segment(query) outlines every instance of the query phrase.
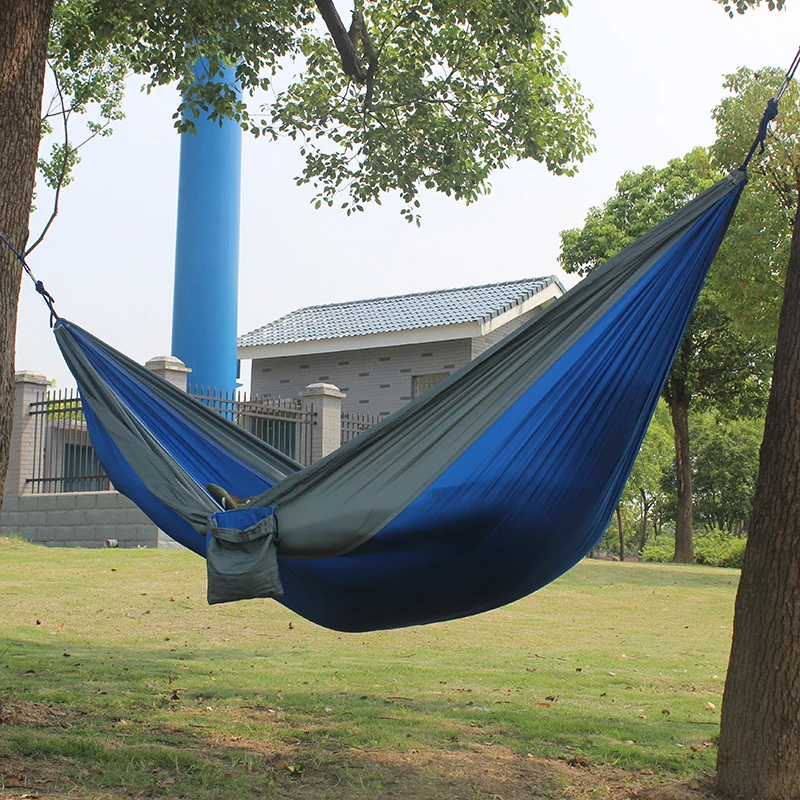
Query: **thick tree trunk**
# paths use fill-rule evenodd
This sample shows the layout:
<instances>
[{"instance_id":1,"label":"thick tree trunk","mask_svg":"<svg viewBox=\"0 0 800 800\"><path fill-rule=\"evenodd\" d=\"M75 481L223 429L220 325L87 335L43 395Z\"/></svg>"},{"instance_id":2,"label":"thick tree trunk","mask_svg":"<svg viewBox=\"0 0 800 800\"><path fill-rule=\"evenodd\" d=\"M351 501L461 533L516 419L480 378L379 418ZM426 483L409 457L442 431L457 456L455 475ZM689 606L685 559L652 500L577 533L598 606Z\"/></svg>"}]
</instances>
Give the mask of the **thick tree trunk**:
<instances>
[{"instance_id":1,"label":"thick tree trunk","mask_svg":"<svg viewBox=\"0 0 800 800\"><path fill-rule=\"evenodd\" d=\"M682 386L672 386L667 398L674 429L675 453L676 487L677 498L675 526L675 549L673 561L681 563L693 563L693 521L692 476L690 455L688 413L691 397Z\"/></svg>"},{"instance_id":2,"label":"thick tree trunk","mask_svg":"<svg viewBox=\"0 0 800 800\"><path fill-rule=\"evenodd\" d=\"M619 554L620 562L625 562L625 551L624 530L619 503L616 508L616 515L618 527L619 539Z\"/></svg>"},{"instance_id":3,"label":"thick tree trunk","mask_svg":"<svg viewBox=\"0 0 800 800\"><path fill-rule=\"evenodd\" d=\"M800 796L800 347L800 209L798 205L778 336L772 384L760 459L760 467L746 552L736 601L733 642L723 701L717 769L719 789L728 796L753 800L798 800Z\"/></svg>"},{"instance_id":4,"label":"thick tree trunk","mask_svg":"<svg viewBox=\"0 0 800 800\"><path fill-rule=\"evenodd\" d=\"M22 251L26 243L40 137L40 121L48 36L54 0L0 0L0 232L17 250ZM22 266L9 249L0 242L0 509L8 467L14 395L14 359L17 311Z\"/></svg>"}]
</instances>

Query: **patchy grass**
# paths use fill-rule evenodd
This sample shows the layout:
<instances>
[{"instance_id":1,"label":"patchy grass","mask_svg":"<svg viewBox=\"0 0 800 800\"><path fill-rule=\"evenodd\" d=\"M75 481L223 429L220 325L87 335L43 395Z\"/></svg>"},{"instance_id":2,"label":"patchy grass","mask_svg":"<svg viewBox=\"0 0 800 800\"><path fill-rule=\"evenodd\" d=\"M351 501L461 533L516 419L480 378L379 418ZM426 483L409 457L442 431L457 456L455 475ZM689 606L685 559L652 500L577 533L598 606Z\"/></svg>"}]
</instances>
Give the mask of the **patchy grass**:
<instances>
[{"instance_id":1,"label":"patchy grass","mask_svg":"<svg viewBox=\"0 0 800 800\"><path fill-rule=\"evenodd\" d=\"M0 798L38 795L43 798L273 798L351 800L355 798L491 798L627 797L658 780L689 778L712 770L738 571L712 568L585 561L546 589L518 603L478 617L438 625L369 634L342 634L319 628L268 600L207 607L204 562L190 553L173 551L45 549L12 539L0 542Z\"/></svg>"}]
</instances>

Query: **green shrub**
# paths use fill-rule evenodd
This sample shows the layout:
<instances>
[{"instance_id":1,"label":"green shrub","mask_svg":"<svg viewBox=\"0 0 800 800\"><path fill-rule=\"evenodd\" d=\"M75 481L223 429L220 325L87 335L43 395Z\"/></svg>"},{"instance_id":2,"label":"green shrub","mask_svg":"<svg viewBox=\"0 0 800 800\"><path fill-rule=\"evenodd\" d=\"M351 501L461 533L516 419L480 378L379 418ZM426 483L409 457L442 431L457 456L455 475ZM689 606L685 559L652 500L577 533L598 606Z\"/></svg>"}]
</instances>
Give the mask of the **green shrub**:
<instances>
[{"instance_id":1,"label":"green shrub","mask_svg":"<svg viewBox=\"0 0 800 800\"><path fill-rule=\"evenodd\" d=\"M746 539L737 537L724 530L715 529L698 535L695 539L694 551L696 563L719 567L729 567L741 569L746 545Z\"/></svg>"},{"instance_id":2,"label":"green shrub","mask_svg":"<svg viewBox=\"0 0 800 800\"><path fill-rule=\"evenodd\" d=\"M639 556L639 561L666 563L671 562L674 554L675 546L673 538L662 537L645 546Z\"/></svg>"},{"instance_id":3,"label":"green shrub","mask_svg":"<svg viewBox=\"0 0 800 800\"><path fill-rule=\"evenodd\" d=\"M746 539L736 537L724 530L714 529L715 530L696 533L694 539L694 554L696 563L710 566L721 567L742 568ZM668 563L672 560L674 553L674 539L667 537L661 537L660 539L647 545L643 550L639 557L641 561L650 562Z\"/></svg>"}]
</instances>

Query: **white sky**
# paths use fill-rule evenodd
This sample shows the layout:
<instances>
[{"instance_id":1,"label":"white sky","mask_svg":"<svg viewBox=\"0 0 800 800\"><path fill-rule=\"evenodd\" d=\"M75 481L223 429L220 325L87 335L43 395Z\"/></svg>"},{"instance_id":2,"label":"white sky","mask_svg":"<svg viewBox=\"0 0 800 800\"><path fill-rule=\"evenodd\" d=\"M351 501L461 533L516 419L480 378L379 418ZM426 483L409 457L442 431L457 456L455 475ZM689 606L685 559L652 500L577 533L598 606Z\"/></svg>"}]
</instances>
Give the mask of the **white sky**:
<instances>
[{"instance_id":1,"label":"white sky","mask_svg":"<svg viewBox=\"0 0 800 800\"><path fill-rule=\"evenodd\" d=\"M788 11L769 13L765 7L731 20L714 0L676 0L668 4L645 0L576 0L567 20L556 20L571 71L593 102L597 152L584 163L577 178L554 178L538 163L513 164L493 177L493 194L468 207L443 196L424 195L422 229L404 222L391 198L350 219L340 210L311 207L312 190L292 182L302 168L296 145L244 138L240 264L239 333L244 333L302 306L556 274L560 230L581 225L589 207L607 200L622 172L657 165L715 139L710 112L722 97L721 77L741 66L787 68L800 44L800 8L791 0ZM170 119L179 98L173 89L165 89L148 95L132 90L126 101L127 118L116 125L114 135L86 147L73 184L62 193L61 212L45 241L30 257L30 266L55 297L59 313L141 362L170 351L179 141ZM47 309L26 278L21 295L17 343L17 368L41 371L62 387L74 385L49 330ZM46 220L48 201L42 192L32 224L32 241Z\"/></svg>"}]
</instances>

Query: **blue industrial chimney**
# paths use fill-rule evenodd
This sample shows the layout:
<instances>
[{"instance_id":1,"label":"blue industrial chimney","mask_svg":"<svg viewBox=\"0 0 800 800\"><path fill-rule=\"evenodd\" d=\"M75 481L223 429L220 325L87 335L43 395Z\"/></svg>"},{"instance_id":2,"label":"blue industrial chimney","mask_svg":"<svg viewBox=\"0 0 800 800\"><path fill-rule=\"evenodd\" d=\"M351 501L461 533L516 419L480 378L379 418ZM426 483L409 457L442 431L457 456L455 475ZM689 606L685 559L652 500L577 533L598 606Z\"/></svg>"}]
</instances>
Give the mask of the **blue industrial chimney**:
<instances>
[{"instance_id":1,"label":"blue industrial chimney","mask_svg":"<svg viewBox=\"0 0 800 800\"><path fill-rule=\"evenodd\" d=\"M234 120L211 121L202 116L195 119L196 133L182 133L181 138L172 333L172 353L192 368L188 383L209 388L235 390L237 373L237 345L238 269L241 171L241 128ZM206 63L200 60L194 69L197 80L208 80ZM212 78L231 84L235 81L234 68L228 68L223 75Z\"/></svg>"}]
</instances>

